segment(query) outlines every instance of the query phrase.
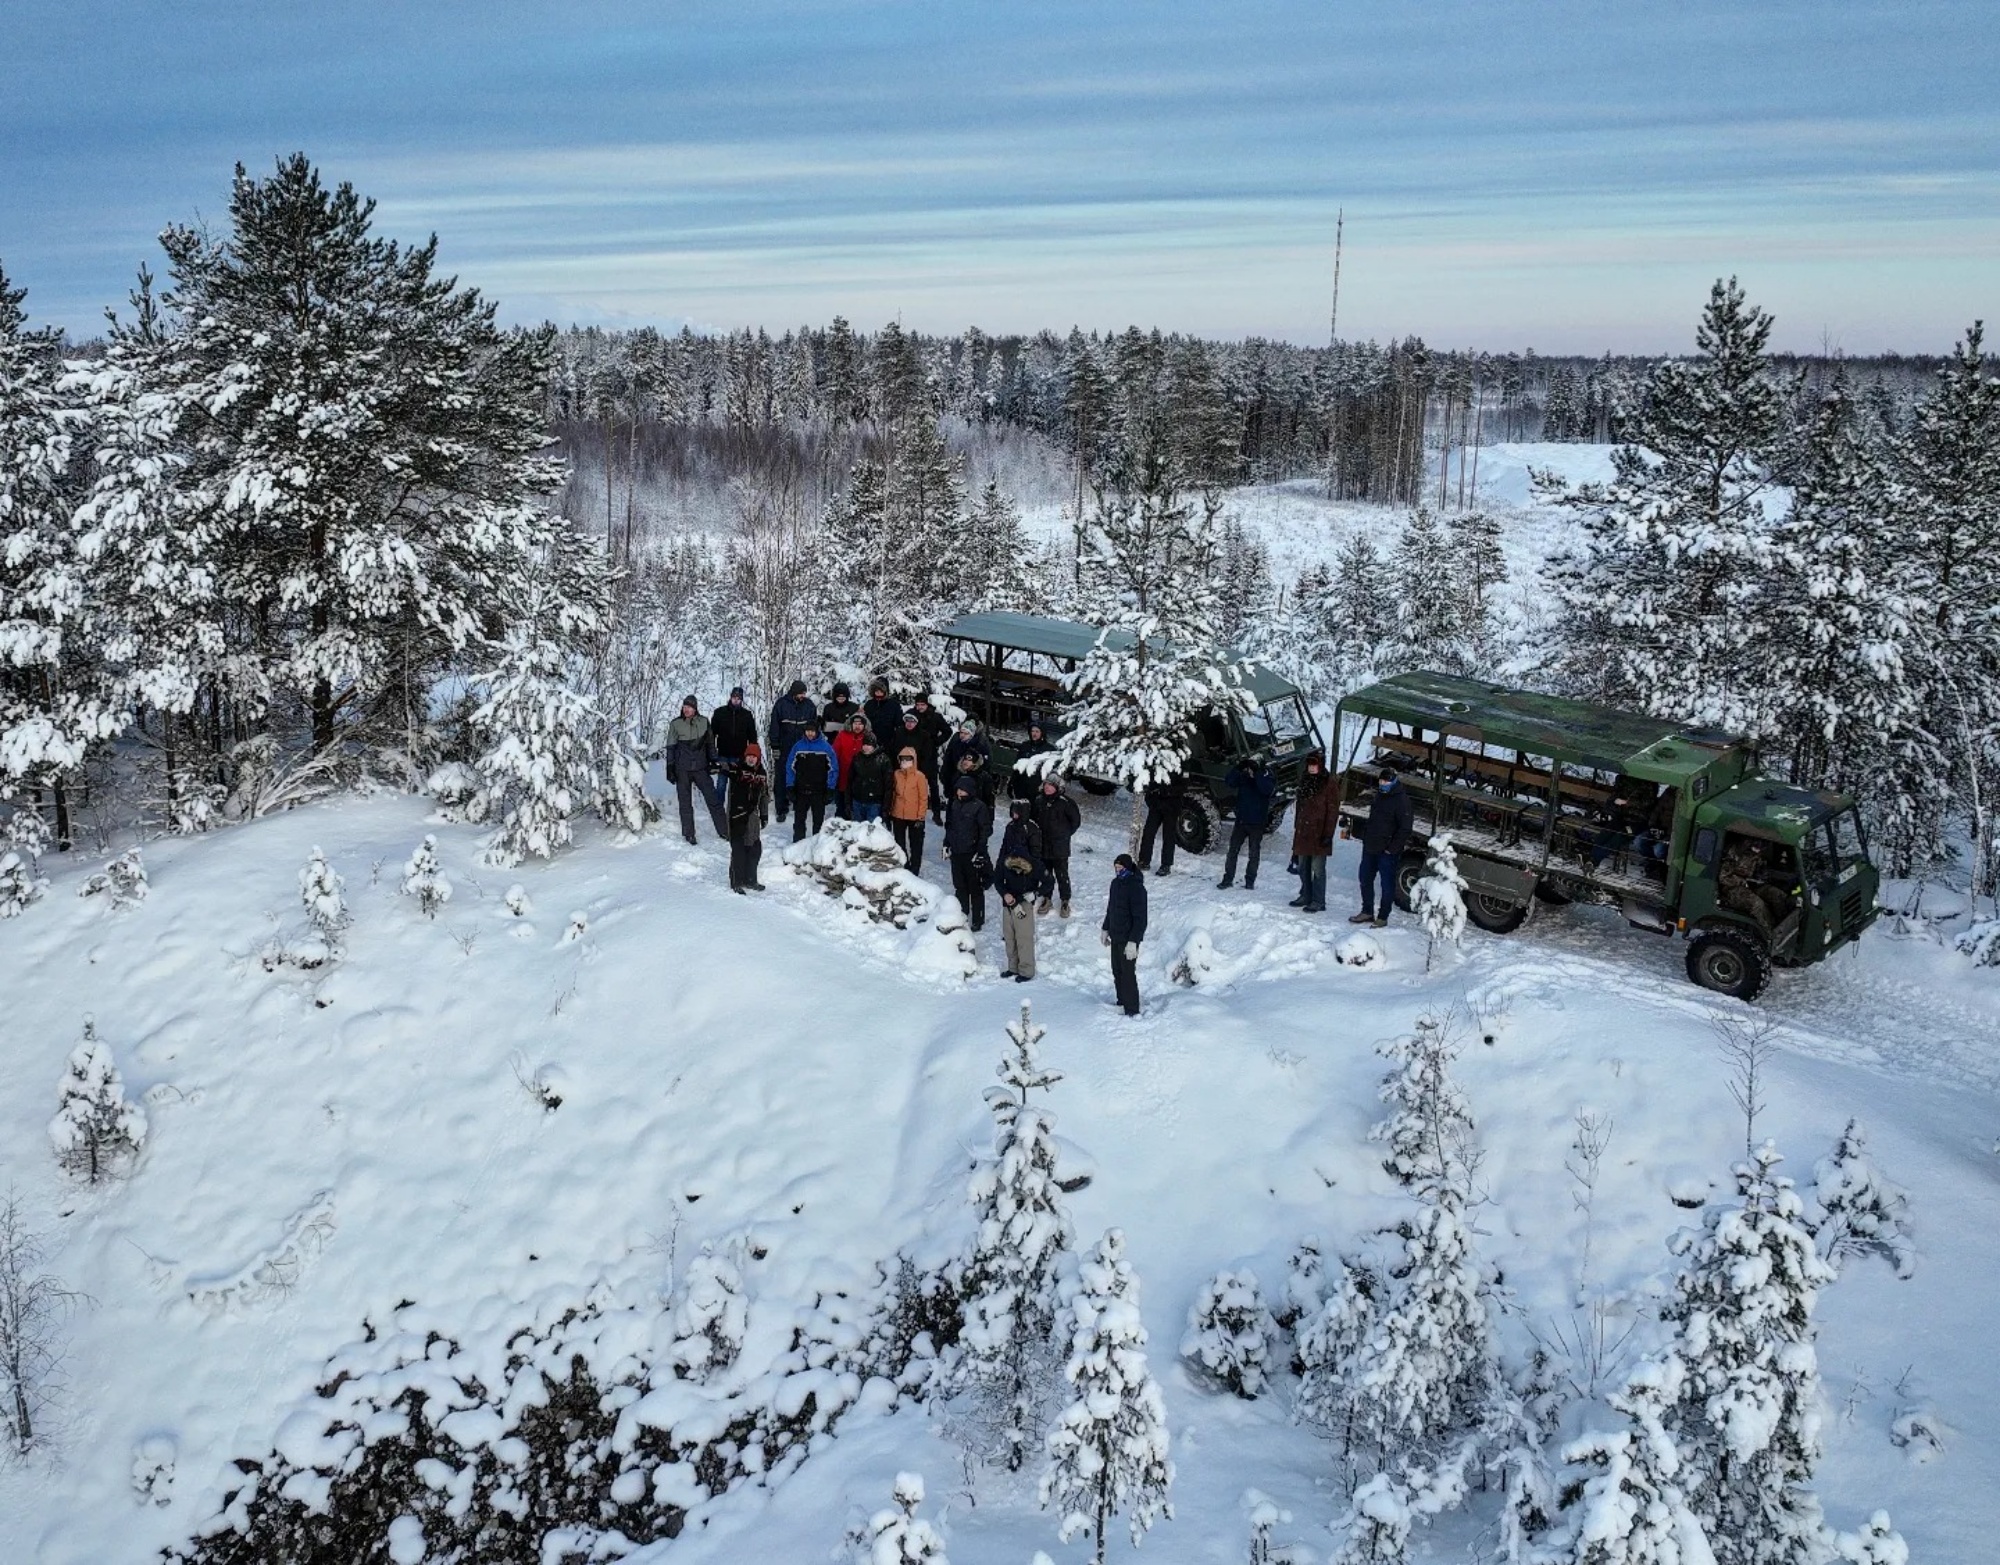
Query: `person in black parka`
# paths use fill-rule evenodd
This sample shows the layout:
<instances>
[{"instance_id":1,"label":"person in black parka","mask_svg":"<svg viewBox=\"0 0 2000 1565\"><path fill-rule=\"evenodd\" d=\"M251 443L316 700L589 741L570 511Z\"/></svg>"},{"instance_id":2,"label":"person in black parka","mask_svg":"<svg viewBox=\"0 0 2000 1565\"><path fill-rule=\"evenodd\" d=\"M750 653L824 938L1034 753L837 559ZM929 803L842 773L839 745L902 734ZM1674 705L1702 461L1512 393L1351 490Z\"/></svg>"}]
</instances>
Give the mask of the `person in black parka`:
<instances>
[{"instance_id":1,"label":"person in black parka","mask_svg":"<svg viewBox=\"0 0 2000 1565\"><path fill-rule=\"evenodd\" d=\"M738 894L765 889L758 877L758 865L762 851L762 831L768 819L768 778L762 764L760 747L752 740L728 770L726 806L731 848L730 885Z\"/></svg>"},{"instance_id":2,"label":"person in black parka","mask_svg":"<svg viewBox=\"0 0 2000 1565\"><path fill-rule=\"evenodd\" d=\"M1072 887L1070 877L1070 859L1072 840L1082 825L1079 805L1066 791L1061 777L1051 776L1044 780L1033 805L1033 817L1041 833L1044 859L1060 898L1060 917L1069 918L1072 910ZM1049 910L1049 899L1046 895L1037 911L1045 913Z\"/></svg>"},{"instance_id":3,"label":"person in black parka","mask_svg":"<svg viewBox=\"0 0 2000 1565\"><path fill-rule=\"evenodd\" d=\"M946 800L945 785L949 780L943 774L941 757L944 747L951 739L952 730L945 718L934 708L927 691L917 694L907 714L903 741L916 751L919 768L930 783L931 813L934 824L943 825ZM913 727L906 721L912 714L916 719Z\"/></svg>"},{"instance_id":4,"label":"person in black parka","mask_svg":"<svg viewBox=\"0 0 2000 1565\"><path fill-rule=\"evenodd\" d=\"M1156 837L1161 838L1160 874L1164 876L1171 873L1176 851L1175 824L1186 797L1187 783L1185 776L1177 773L1173 777L1147 784L1143 790L1145 814L1138 864L1141 869L1150 872L1153 861L1153 848Z\"/></svg>"},{"instance_id":5,"label":"person in black parka","mask_svg":"<svg viewBox=\"0 0 2000 1565\"><path fill-rule=\"evenodd\" d=\"M746 745L756 742L758 738L755 717L745 703L745 693L740 685L731 690L725 704L715 708L710 720L717 757L723 762L734 763L743 757Z\"/></svg>"},{"instance_id":6,"label":"person in black parka","mask_svg":"<svg viewBox=\"0 0 2000 1565\"><path fill-rule=\"evenodd\" d=\"M869 698L863 703L862 712L884 755L888 756L905 741L900 737L903 729L903 706L891 693L887 680L879 677L870 683Z\"/></svg>"},{"instance_id":7,"label":"person in black parka","mask_svg":"<svg viewBox=\"0 0 2000 1565\"><path fill-rule=\"evenodd\" d=\"M1135 966L1147 926L1147 901L1143 875L1130 854L1120 854L1115 860L1106 913L1102 928L1102 941L1109 949L1117 1002L1128 1015L1139 1015L1141 1008Z\"/></svg>"},{"instance_id":8,"label":"person in black parka","mask_svg":"<svg viewBox=\"0 0 2000 1565\"><path fill-rule=\"evenodd\" d=\"M983 928L985 912L985 877L990 868L986 853L994 819L992 807L984 800L975 781L962 777L955 785L946 826L944 852L951 866L953 890L974 932Z\"/></svg>"},{"instance_id":9,"label":"person in black parka","mask_svg":"<svg viewBox=\"0 0 2000 1565\"><path fill-rule=\"evenodd\" d=\"M1376 791L1369 801L1369 813L1361 829L1359 874L1362 908L1349 921L1384 926L1389 922L1396 871L1413 829L1413 808L1410 796L1393 769L1384 767L1378 776ZM1376 892L1379 884L1380 912L1376 912Z\"/></svg>"},{"instance_id":10,"label":"person in black parka","mask_svg":"<svg viewBox=\"0 0 2000 1565\"><path fill-rule=\"evenodd\" d=\"M1247 843L1249 852L1244 882L1245 889L1253 889L1260 863L1262 841L1270 822L1276 786L1275 774L1253 754L1225 775L1224 783L1235 792L1233 824L1222 877L1217 889L1228 889L1234 882L1240 850Z\"/></svg>"},{"instance_id":11,"label":"person in black parka","mask_svg":"<svg viewBox=\"0 0 2000 1565\"><path fill-rule=\"evenodd\" d=\"M773 780L777 819L781 822L787 818L792 792L788 779L787 764L791 749L804 738L807 725L819 719L817 706L808 695L805 680L795 679L784 696L774 703L768 728L771 750L769 767Z\"/></svg>"}]
</instances>

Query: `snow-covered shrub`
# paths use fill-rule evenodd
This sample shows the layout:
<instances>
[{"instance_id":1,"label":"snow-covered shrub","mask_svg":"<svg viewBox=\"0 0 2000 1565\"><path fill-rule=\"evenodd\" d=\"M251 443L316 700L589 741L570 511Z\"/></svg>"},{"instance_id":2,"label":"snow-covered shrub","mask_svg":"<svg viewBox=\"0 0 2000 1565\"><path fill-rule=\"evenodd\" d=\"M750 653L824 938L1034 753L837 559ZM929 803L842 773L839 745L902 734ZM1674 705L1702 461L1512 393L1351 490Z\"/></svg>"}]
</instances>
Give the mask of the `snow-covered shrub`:
<instances>
[{"instance_id":1,"label":"snow-covered shrub","mask_svg":"<svg viewBox=\"0 0 2000 1565\"><path fill-rule=\"evenodd\" d=\"M1388 1144L1389 1154L1382 1164L1386 1172L1421 1195L1448 1187L1469 1196L1474 1125L1468 1102L1450 1072L1462 1045L1448 1017L1427 1015L1419 1019L1412 1034L1385 1042L1377 1051L1396 1067L1384 1080L1379 1096L1393 1108L1389 1118L1372 1127L1369 1139Z\"/></svg>"},{"instance_id":2,"label":"snow-covered shrub","mask_svg":"<svg viewBox=\"0 0 2000 1565\"><path fill-rule=\"evenodd\" d=\"M747 1329L747 1309L739 1267L725 1257L706 1252L691 1262L675 1314L671 1362L676 1377L705 1383L735 1363L741 1352Z\"/></svg>"},{"instance_id":3,"label":"snow-covered shrub","mask_svg":"<svg viewBox=\"0 0 2000 1565\"><path fill-rule=\"evenodd\" d=\"M1676 1357L1641 1366L1623 1390L1608 1397L1611 1407L1626 1418L1622 1429L1587 1434L1565 1447L1564 1458L1590 1475L1572 1486L1571 1520L1576 1565L1700 1565L1712 1559L1709 1540L1687 1494L1684 1456L1664 1423L1664 1414L1684 1395L1684 1368Z\"/></svg>"},{"instance_id":4,"label":"snow-covered shrub","mask_svg":"<svg viewBox=\"0 0 2000 1565\"><path fill-rule=\"evenodd\" d=\"M1500 1494L1497 1559L1508 1565L1543 1565L1542 1543L1559 1518L1561 1492L1550 1458L1549 1443L1562 1422L1565 1400L1552 1375L1553 1360L1539 1347L1531 1355L1524 1385L1513 1385L1497 1377L1480 1432L1487 1486Z\"/></svg>"},{"instance_id":5,"label":"snow-covered shrub","mask_svg":"<svg viewBox=\"0 0 2000 1565\"><path fill-rule=\"evenodd\" d=\"M855 1565L949 1565L942 1537L933 1524L915 1514L926 1493L921 1475L905 1472L897 1474L893 1488L894 1506L875 1513L856 1539Z\"/></svg>"},{"instance_id":6,"label":"snow-covered shrub","mask_svg":"<svg viewBox=\"0 0 2000 1565\"><path fill-rule=\"evenodd\" d=\"M532 904L524 887L519 884L514 884L509 887L503 898L503 906L508 914L518 919L527 917L532 910Z\"/></svg>"},{"instance_id":7,"label":"snow-covered shrub","mask_svg":"<svg viewBox=\"0 0 2000 1565\"><path fill-rule=\"evenodd\" d=\"M50 842L49 828L38 810L18 806L0 830L0 919L14 918L45 894L49 882L39 872L41 856Z\"/></svg>"},{"instance_id":8,"label":"snow-covered shrub","mask_svg":"<svg viewBox=\"0 0 2000 1565\"><path fill-rule=\"evenodd\" d=\"M178 1451L176 1442L170 1435L152 1435L139 1440L133 1448L131 1483L138 1504L165 1507L172 1503Z\"/></svg>"},{"instance_id":9,"label":"snow-covered shrub","mask_svg":"<svg viewBox=\"0 0 2000 1565\"><path fill-rule=\"evenodd\" d=\"M1246 1399L1255 1399L1267 1380L1270 1343L1277 1327L1264 1305L1257 1277L1247 1271L1218 1273L1205 1284L1190 1309L1188 1327L1181 1344L1181 1356L1225 1388Z\"/></svg>"},{"instance_id":10,"label":"snow-covered shrub","mask_svg":"<svg viewBox=\"0 0 2000 1565\"><path fill-rule=\"evenodd\" d=\"M1877 1510L1858 1532L1840 1534L1836 1541L1837 1558L1846 1565L1908 1565L1909 1549L1901 1535L1894 1530L1887 1512Z\"/></svg>"},{"instance_id":11,"label":"snow-covered shrub","mask_svg":"<svg viewBox=\"0 0 2000 1565\"><path fill-rule=\"evenodd\" d=\"M577 909L570 914L558 943L563 944L575 943L583 939L589 929L588 915L583 911Z\"/></svg>"},{"instance_id":12,"label":"snow-covered shrub","mask_svg":"<svg viewBox=\"0 0 2000 1565\"><path fill-rule=\"evenodd\" d=\"M1062 1198L1052 1116L1029 1102L1032 1091L1049 1089L1063 1077L1041 1063L1039 1045L1047 1030L1034 1023L1027 1003L1006 1032L1011 1046L996 1071L1003 1085L986 1091L995 1126L992 1156L977 1166L968 1189L977 1227L962 1279L961 1377L971 1398L973 1418L992 1429L992 1454L1016 1471L1024 1462L1031 1433L1052 1386L1056 1361L1054 1335L1060 1300L1057 1275L1074 1242L1070 1219Z\"/></svg>"},{"instance_id":13,"label":"snow-covered shrub","mask_svg":"<svg viewBox=\"0 0 2000 1565\"><path fill-rule=\"evenodd\" d=\"M344 899L344 880L332 868L321 849L315 846L299 876L300 897L313 932L331 948L347 926L349 914Z\"/></svg>"},{"instance_id":14,"label":"snow-covered shrub","mask_svg":"<svg viewBox=\"0 0 2000 1565\"><path fill-rule=\"evenodd\" d=\"M1720 1565L1805 1565L1824 1558L1829 1535L1810 1485L1820 1452L1821 1391L1813 1342L1815 1297L1835 1275L1819 1255L1791 1181L1775 1173L1780 1156L1767 1142L1750 1162L1736 1167L1737 1202L1710 1206L1700 1232L1682 1231L1669 1245L1683 1264L1661 1318L1677 1330L1675 1352L1685 1372L1675 1396L1665 1402L1662 1420L1689 1467L1684 1486Z\"/></svg>"},{"instance_id":15,"label":"snow-covered shrub","mask_svg":"<svg viewBox=\"0 0 2000 1565\"><path fill-rule=\"evenodd\" d=\"M2000 918L1974 921L1966 930L1959 933L1954 940L1954 948L1971 959L1978 966L2000 966Z\"/></svg>"},{"instance_id":16,"label":"snow-covered shrub","mask_svg":"<svg viewBox=\"0 0 2000 1565\"><path fill-rule=\"evenodd\" d=\"M142 1107L125 1099L122 1080L108 1048L96 1036L93 1020L85 1018L83 1039L70 1056L63 1081L58 1112L49 1124L48 1133L59 1165L69 1174L95 1185L129 1170L146 1138L148 1123Z\"/></svg>"},{"instance_id":17,"label":"snow-covered shrub","mask_svg":"<svg viewBox=\"0 0 2000 1565\"><path fill-rule=\"evenodd\" d=\"M1309 1235L1300 1240L1289 1259L1284 1303L1275 1316L1277 1325L1288 1331L1299 1329L1316 1315L1325 1296L1326 1286L1324 1252L1318 1235Z\"/></svg>"},{"instance_id":18,"label":"snow-covered shrub","mask_svg":"<svg viewBox=\"0 0 2000 1565\"><path fill-rule=\"evenodd\" d=\"M1913 1275L1916 1260L1906 1193L1883 1175L1866 1152L1866 1132L1859 1119L1851 1119L1831 1155L1815 1164L1814 1196L1820 1213L1814 1230L1820 1255L1838 1271L1844 1258L1873 1251L1889 1259L1900 1278Z\"/></svg>"},{"instance_id":19,"label":"snow-covered shrub","mask_svg":"<svg viewBox=\"0 0 2000 1565\"><path fill-rule=\"evenodd\" d=\"M436 852L436 838L427 834L407 863L401 883L401 894L416 898L420 909L427 918L435 918L439 910L452 898L452 884L442 871Z\"/></svg>"},{"instance_id":20,"label":"snow-covered shrub","mask_svg":"<svg viewBox=\"0 0 2000 1565\"><path fill-rule=\"evenodd\" d=\"M1455 848L1449 833L1443 831L1429 840L1424 873L1411 889L1412 910L1427 938L1426 971L1440 945L1457 946L1462 937L1467 915L1463 898L1468 885L1457 866Z\"/></svg>"},{"instance_id":21,"label":"snow-covered shrub","mask_svg":"<svg viewBox=\"0 0 2000 1565\"><path fill-rule=\"evenodd\" d=\"M1408 1541L1415 1517L1406 1492L1387 1473L1378 1473L1356 1490L1349 1511L1340 1524L1342 1542L1329 1559L1328 1565L1403 1565L1407 1559Z\"/></svg>"},{"instance_id":22,"label":"snow-covered shrub","mask_svg":"<svg viewBox=\"0 0 2000 1565\"><path fill-rule=\"evenodd\" d=\"M1301 1381L1295 1403L1295 1417L1340 1439L1344 1454L1353 1446L1354 1377L1377 1316L1383 1293L1383 1282L1369 1267L1335 1260L1331 1276L1322 1280L1320 1303L1296 1325L1294 1365Z\"/></svg>"},{"instance_id":23,"label":"snow-covered shrub","mask_svg":"<svg viewBox=\"0 0 2000 1565\"><path fill-rule=\"evenodd\" d=\"M821 832L785 847L783 861L816 879L827 893L876 921L903 928L931 917L941 897L935 887L909 871L888 827L881 821L862 822L828 818Z\"/></svg>"},{"instance_id":24,"label":"snow-covered shrub","mask_svg":"<svg viewBox=\"0 0 2000 1565\"><path fill-rule=\"evenodd\" d=\"M79 887L79 897L108 896L111 908L115 911L143 902L148 895L149 885L141 850L135 846L111 860L104 869L87 877Z\"/></svg>"},{"instance_id":25,"label":"snow-covered shrub","mask_svg":"<svg viewBox=\"0 0 2000 1565\"><path fill-rule=\"evenodd\" d=\"M1122 1232L1113 1228L1083 1262L1063 1307L1069 1358L1063 1372L1075 1398L1059 1415L1047 1441L1048 1465L1040 1485L1040 1504L1061 1514L1060 1536L1065 1543L1082 1531L1093 1535L1095 1565L1104 1562L1109 1521L1123 1513L1135 1548L1157 1518L1173 1516L1167 1497L1174 1473L1163 1404L1146 1359L1147 1334L1139 1311L1138 1282L1125 1258Z\"/></svg>"},{"instance_id":26,"label":"snow-covered shrub","mask_svg":"<svg viewBox=\"0 0 2000 1565\"><path fill-rule=\"evenodd\" d=\"M1386 964L1386 953L1381 943L1372 935L1357 931L1346 936L1335 945L1334 954L1337 963L1359 969L1379 967Z\"/></svg>"},{"instance_id":27,"label":"snow-covered shrub","mask_svg":"<svg viewBox=\"0 0 2000 1565\"><path fill-rule=\"evenodd\" d=\"M477 773L463 762L447 761L434 768L425 780L424 790L437 804L441 812L449 819L475 823L484 818L484 802Z\"/></svg>"},{"instance_id":28,"label":"snow-covered shrub","mask_svg":"<svg viewBox=\"0 0 2000 1565\"><path fill-rule=\"evenodd\" d=\"M1280 1524L1291 1524L1292 1512L1281 1509L1268 1496L1253 1488L1245 1492L1243 1499L1250 1531L1248 1565L1309 1565L1311 1555L1295 1547L1272 1544L1271 1529Z\"/></svg>"}]
</instances>

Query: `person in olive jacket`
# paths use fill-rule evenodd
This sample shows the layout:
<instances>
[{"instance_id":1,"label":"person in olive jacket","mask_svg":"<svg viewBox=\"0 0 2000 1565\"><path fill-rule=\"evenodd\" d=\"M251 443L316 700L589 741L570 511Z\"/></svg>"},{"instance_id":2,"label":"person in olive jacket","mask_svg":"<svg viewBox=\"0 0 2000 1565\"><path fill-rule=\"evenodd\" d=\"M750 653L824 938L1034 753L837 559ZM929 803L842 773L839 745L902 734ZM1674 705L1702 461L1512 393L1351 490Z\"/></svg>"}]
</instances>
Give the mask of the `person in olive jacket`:
<instances>
[{"instance_id":1,"label":"person in olive jacket","mask_svg":"<svg viewBox=\"0 0 2000 1565\"><path fill-rule=\"evenodd\" d=\"M873 731L864 731L862 747L849 764L847 786L852 819L858 822L875 821L881 818L888 794L892 769L888 757L878 748Z\"/></svg>"},{"instance_id":2,"label":"person in olive jacket","mask_svg":"<svg viewBox=\"0 0 2000 1565\"><path fill-rule=\"evenodd\" d=\"M1117 1002L1127 1015L1137 1016L1141 1009L1135 966L1147 927L1147 900L1143 876L1130 854L1121 854L1115 859L1105 918L1101 927L1102 941L1109 949Z\"/></svg>"},{"instance_id":3,"label":"person in olive jacket","mask_svg":"<svg viewBox=\"0 0 2000 1565\"><path fill-rule=\"evenodd\" d=\"M691 792L698 788L706 803L717 838L727 840L728 828L712 777L715 755L713 732L707 719L700 715L695 695L685 696L678 716L669 724L663 752L667 774L675 782L682 835L689 844L697 842Z\"/></svg>"},{"instance_id":4,"label":"person in olive jacket","mask_svg":"<svg viewBox=\"0 0 2000 1565\"><path fill-rule=\"evenodd\" d=\"M1325 912L1325 873L1337 826L1338 791L1320 753L1309 753L1294 807L1292 848L1300 879L1300 895L1290 904L1309 912Z\"/></svg>"},{"instance_id":5,"label":"person in olive jacket","mask_svg":"<svg viewBox=\"0 0 2000 1565\"><path fill-rule=\"evenodd\" d=\"M721 762L732 763L742 758L745 752L745 746L756 741L758 737L754 714L746 707L743 687L737 686L730 691L726 704L716 707L709 722L714 735L716 753Z\"/></svg>"},{"instance_id":6,"label":"person in olive jacket","mask_svg":"<svg viewBox=\"0 0 2000 1565\"><path fill-rule=\"evenodd\" d=\"M1072 886L1070 878L1071 842L1081 826L1081 814L1076 801L1068 795L1061 778L1051 775L1043 781L1033 804L1033 818L1040 831L1043 857L1060 898L1060 917L1069 918L1072 911ZM1037 911L1044 914L1049 911L1051 898L1044 894Z\"/></svg>"},{"instance_id":7,"label":"person in olive jacket","mask_svg":"<svg viewBox=\"0 0 2000 1565\"><path fill-rule=\"evenodd\" d=\"M1413 829L1413 807L1409 794L1392 768L1385 767L1379 772L1376 790L1369 800L1369 813L1361 829L1360 884L1362 908L1349 922L1388 925L1397 868ZM1376 913L1376 892L1379 884L1380 912Z\"/></svg>"},{"instance_id":8,"label":"person in olive jacket","mask_svg":"<svg viewBox=\"0 0 2000 1565\"><path fill-rule=\"evenodd\" d=\"M805 680L794 679L786 695L774 703L768 728L771 750L770 768L773 777L777 819L781 822L787 818L791 795L787 764L791 749L803 739L808 725L817 721L819 714L815 704L808 695Z\"/></svg>"}]
</instances>

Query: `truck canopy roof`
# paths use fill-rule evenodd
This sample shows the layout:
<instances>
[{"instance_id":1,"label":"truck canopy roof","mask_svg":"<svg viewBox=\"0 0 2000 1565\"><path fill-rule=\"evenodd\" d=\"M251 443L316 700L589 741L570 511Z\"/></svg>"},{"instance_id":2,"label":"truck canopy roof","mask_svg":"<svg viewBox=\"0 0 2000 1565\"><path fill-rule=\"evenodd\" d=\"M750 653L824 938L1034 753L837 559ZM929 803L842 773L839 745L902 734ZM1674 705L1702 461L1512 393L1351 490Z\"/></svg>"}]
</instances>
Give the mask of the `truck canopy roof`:
<instances>
[{"instance_id":1,"label":"truck canopy roof","mask_svg":"<svg viewBox=\"0 0 2000 1565\"><path fill-rule=\"evenodd\" d=\"M1132 645L1133 637L1127 632L1113 630L1106 632L1086 623L1010 612L986 612L961 615L939 630L940 637L1029 652L1066 660L1080 660L1087 656L1103 633L1113 649ZM1245 685L1258 705L1300 694L1299 687L1265 666L1244 659Z\"/></svg>"},{"instance_id":2,"label":"truck canopy roof","mask_svg":"<svg viewBox=\"0 0 2000 1565\"><path fill-rule=\"evenodd\" d=\"M1714 763L1720 753L1743 743L1738 736L1577 701L1435 672L1411 672L1377 683L1344 698L1340 709L1385 720L1439 729L1486 743L1505 745L1527 753L1677 786Z\"/></svg>"}]
</instances>

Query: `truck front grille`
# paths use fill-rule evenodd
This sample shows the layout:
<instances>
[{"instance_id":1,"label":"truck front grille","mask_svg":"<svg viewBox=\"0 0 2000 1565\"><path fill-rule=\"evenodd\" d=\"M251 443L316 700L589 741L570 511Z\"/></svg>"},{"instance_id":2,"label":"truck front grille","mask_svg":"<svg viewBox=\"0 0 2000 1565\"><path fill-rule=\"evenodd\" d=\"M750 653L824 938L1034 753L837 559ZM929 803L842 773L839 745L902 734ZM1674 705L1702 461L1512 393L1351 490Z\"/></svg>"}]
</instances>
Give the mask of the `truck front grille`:
<instances>
[{"instance_id":1,"label":"truck front grille","mask_svg":"<svg viewBox=\"0 0 2000 1565\"><path fill-rule=\"evenodd\" d=\"M1849 891L1844 897L1840 906L1842 933L1851 933L1859 929L1862 925L1866 911L1864 892L1858 887Z\"/></svg>"}]
</instances>

